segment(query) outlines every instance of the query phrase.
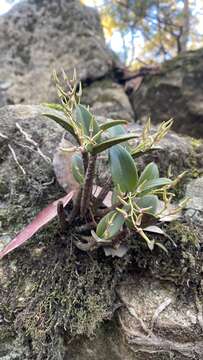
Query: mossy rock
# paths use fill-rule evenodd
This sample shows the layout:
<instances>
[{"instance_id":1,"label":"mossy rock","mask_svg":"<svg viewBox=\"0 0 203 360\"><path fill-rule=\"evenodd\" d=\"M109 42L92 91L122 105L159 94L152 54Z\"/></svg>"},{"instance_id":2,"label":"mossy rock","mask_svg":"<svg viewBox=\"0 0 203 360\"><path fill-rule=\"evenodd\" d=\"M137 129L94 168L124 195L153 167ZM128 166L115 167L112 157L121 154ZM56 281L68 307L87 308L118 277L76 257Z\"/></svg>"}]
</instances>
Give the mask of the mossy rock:
<instances>
[{"instance_id":1,"label":"mossy rock","mask_svg":"<svg viewBox=\"0 0 203 360\"><path fill-rule=\"evenodd\" d=\"M128 346L128 338L124 341L123 334L125 334L119 321L119 315L126 305L118 295L121 284L133 281L134 286L148 276L152 285L156 283L156 292L162 292L163 288L168 288L168 282L172 282L176 298L175 307L182 306L184 311L184 303L187 299L188 309L191 305L193 317L198 315L194 311L194 292L198 291L200 297L200 279L201 275L200 254L196 243L197 239L190 228L181 225L181 230L174 227L166 229L169 235L179 245L175 248L171 240L163 240L169 251L169 256L157 248L151 253L144 242L137 237L131 240L135 243L134 249L122 259L105 257L102 250L88 254L81 252L75 248L72 242L72 231L61 233L57 221L54 221L25 245L3 259L0 266L0 360L49 359L53 360L64 359L80 360L89 359L106 359L109 353L109 359L140 359L140 349L136 356ZM0 176L1 181L0 218L3 237L0 241L7 241L28 223L37 213L49 203L63 195L62 189L57 185L50 160L62 135L62 130L52 122L41 117L42 108L35 106L12 106L0 109L1 136L0 141L0 157L1 161ZM195 331L195 341L199 341L199 326L196 320ZM185 323L189 330L183 334L190 334L190 323ZM170 339L171 331L169 326L166 339ZM162 359L157 352L152 359ZM179 342L188 341L188 335ZM129 293L132 285L126 286ZM157 277L160 281L157 288ZM177 324L176 331L180 328Z\"/></svg>"}]
</instances>

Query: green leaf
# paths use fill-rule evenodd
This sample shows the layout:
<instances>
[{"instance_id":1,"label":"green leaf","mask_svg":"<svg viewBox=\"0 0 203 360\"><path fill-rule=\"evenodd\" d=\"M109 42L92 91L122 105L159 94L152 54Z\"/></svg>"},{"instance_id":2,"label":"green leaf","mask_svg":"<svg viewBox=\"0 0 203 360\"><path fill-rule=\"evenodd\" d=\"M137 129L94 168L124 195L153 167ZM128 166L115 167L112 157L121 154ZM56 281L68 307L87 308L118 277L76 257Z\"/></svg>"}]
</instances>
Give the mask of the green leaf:
<instances>
[{"instance_id":1,"label":"green leaf","mask_svg":"<svg viewBox=\"0 0 203 360\"><path fill-rule=\"evenodd\" d=\"M118 137L109 139L99 144L94 145L92 149L92 154L95 155L107 149L112 147L113 146L121 143L127 141L136 137L136 136L132 134L130 135L122 135Z\"/></svg>"},{"instance_id":2,"label":"green leaf","mask_svg":"<svg viewBox=\"0 0 203 360\"><path fill-rule=\"evenodd\" d=\"M121 191L126 192L133 192L135 189L137 185L138 179L137 169L134 161L132 157L128 151L126 149L119 145L112 147L109 152L110 160L110 165L112 177L113 182L115 186L119 184Z\"/></svg>"},{"instance_id":3,"label":"green leaf","mask_svg":"<svg viewBox=\"0 0 203 360\"><path fill-rule=\"evenodd\" d=\"M43 113L42 115L47 117L53 120L61 126L67 131L73 135L79 144L79 141L77 135L76 135L73 127L68 121L66 117L63 113L58 111L54 111L54 112L47 113Z\"/></svg>"},{"instance_id":4,"label":"green leaf","mask_svg":"<svg viewBox=\"0 0 203 360\"><path fill-rule=\"evenodd\" d=\"M108 131L109 133L112 137L116 137L124 135L127 135L127 133L124 127L120 125L116 125L118 126L115 126ZM130 152L130 147L127 141L125 142L123 142L122 145L123 146Z\"/></svg>"},{"instance_id":5,"label":"green leaf","mask_svg":"<svg viewBox=\"0 0 203 360\"><path fill-rule=\"evenodd\" d=\"M127 124L127 121L123 120L114 120L110 121L107 121L107 122L100 125L99 126L100 130L105 131L109 129L118 125Z\"/></svg>"},{"instance_id":6,"label":"green leaf","mask_svg":"<svg viewBox=\"0 0 203 360\"><path fill-rule=\"evenodd\" d=\"M164 186L169 185L171 184L171 180L167 178L157 178L159 179L154 179L146 182L146 183L143 184L143 187L141 184L142 190L141 194L142 193L144 195L149 192L153 190L155 188L163 187Z\"/></svg>"},{"instance_id":7,"label":"green leaf","mask_svg":"<svg viewBox=\"0 0 203 360\"><path fill-rule=\"evenodd\" d=\"M143 209L144 208L151 208L146 211L146 213L153 215L155 215L159 205L159 200L157 196L155 195L146 195L139 198L135 198L137 199L135 201L138 206Z\"/></svg>"},{"instance_id":8,"label":"green leaf","mask_svg":"<svg viewBox=\"0 0 203 360\"><path fill-rule=\"evenodd\" d=\"M74 154L72 158L72 165L71 163L72 169L72 173L75 179L78 183L82 185L84 182L85 174L84 169L83 162L82 158L80 154Z\"/></svg>"},{"instance_id":9,"label":"green leaf","mask_svg":"<svg viewBox=\"0 0 203 360\"><path fill-rule=\"evenodd\" d=\"M126 134L126 132L125 128L121 125L117 125L109 129L109 131L108 131L111 136L114 137L115 137Z\"/></svg>"},{"instance_id":10,"label":"green leaf","mask_svg":"<svg viewBox=\"0 0 203 360\"><path fill-rule=\"evenodd\" d=\"M145 168L141 174L141 175L138 181L138 185L142 184L145 181L147 181L159 178L159 171L157 166L154 162L150 162Z\"/></svg>"},{"instance_id":11,"label":"green leaf","mask_svg":"<svg viewBox=\"0 0 203 360\"><path fill-rule=\"evenodd\" d=\"M107 239L111 238L117 234L120 230L122 227L124 223L124 216L116 211L111 211L101 219L97 226L96 233L100 238Z\"/></svg>"},{"instance_id":12,"label":"green leaf","mask_svg":"<svg viewBox=\"0 0 203 360\"><path fill-rule=\"evenodd\" d=\"M131 151L131 155L135 158L139 157L147 153L153 152L153 151L157 150L161 150L161 147L159 146L154 147L156 146L153 147L148 149L138 150L136 148L132 150ZM139 148L139 145L138 146Z\"/></svg>"},{"instance_id":13,"label":"green leaf","mask_svg":"<svg viewBox=\"0 0 203 360\"><path fill-rule=\"evenodd\" d=\"M63 111L64 109L62 105L61 104L51 103L43 103L42 105L51 109L53 109L59 111Z\"/></svg>"},{"instance_id":14,"label":"green leaf","mask_svg":"<svg viewBox=\"0 0 203 360\"><path fill-rule=\"evenodd\" d=\"M80 104L78 104L76 105L75 114L76 122L80 124L82 128L84 135L92 137L96 135L100 130L100 128L97 122L94 117L86 108L86 107ZM97 140L98 143L100 139L100 136Z\"/></svg>"}]
</instances>

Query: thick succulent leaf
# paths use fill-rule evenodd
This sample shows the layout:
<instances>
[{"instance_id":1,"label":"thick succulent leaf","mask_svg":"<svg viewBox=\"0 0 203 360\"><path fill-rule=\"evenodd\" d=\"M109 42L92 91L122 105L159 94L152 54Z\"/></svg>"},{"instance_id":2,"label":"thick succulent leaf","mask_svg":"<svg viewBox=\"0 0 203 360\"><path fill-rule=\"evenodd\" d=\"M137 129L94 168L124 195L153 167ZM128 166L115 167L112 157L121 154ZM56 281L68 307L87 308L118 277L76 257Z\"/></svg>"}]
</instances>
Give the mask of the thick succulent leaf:
<instances>
[{"instance_id":1,"label":"thick succulent leaf","mask_svg":"<svg viewBox=\"0 0 203 360\"><path fill-rule=\"evenodd\" d=\"M114 120L110 121L107 121L107 122L100 125L99 126L100 130L105 131L109 129L118 125L127 124L127 121L123 120Z\"/></svg>"},{"instance_id":2,"label":"thick succulent leaf","mask_svg":"<svg viewBox=\"0 0 203 360\"><path fill-rule=\"evenodd\" d=\"M67 131L73 135L77 141L79 143L77 135L75 133L74 127L68 121L65 115L61 112L55 110L51 112L43 113L42 115L47 117L53 120L61 126Z\"/></svg>"},{"instance_id":3,"label":"thick succulent leaf","mask_svg":"<svg viewBox=\"0 0 203 360\"><path fill-rule=\"evenodd\" d=\"M97 226L96 233L98 237L105 239L109 239L116 235L121 229L124 223L124 218L121 214L116 211L112 211L110 212L102 218Z\"/></svg>"},{"instance_id":4,"label":"thick succulent leaf","mask_svg":"<svg viewBox=\"0 0 203 360\"><path fill-rule=\"evenodd\" d=\"M78 104L77 106L76 104L75 114L76 122L79 123L82 128L84 135L93 137L94 136L100 131L100 128L97 122L94 117L86 108L86 107L80 104ZM99 138L98 137L97 142L99 142Z\"/></svg>"},{"instance_id":5,"label":"thick succulent leaf","mask_svg":"<svg viewBox=\"0 0 203 360\"><path fill-rule=\"evenodd\" d=\"M4 257L5 255L9 253L23 244L28 240L45 225L49 223L51 220L57 216L57 207L59 202L62 202L64 207L70 202L73 197L74 193L74 191L72 191L72 192L48 205L47 207L40 212L38 214L32 221L29 225L28 225L9 243L0 253L0 259Z\"/></svg>"},{"instance_id":6,"label":"thick succulent leaf","mask_svg":"<svg viewBox=\"0 0 203 360\"><path fill-rule=\"evenodd\" d=\"M139 207L143 209L144 208L150 208L145 212L152 215L155 215L157 211L159 204L159 200L157 196L155 195L146 195L136 199L136 203Z\"/></svg>"},{"instance_id":7,"label":"thick succulent leaf","mask_svg":"<svg viewBox=\"0 0 203 360\"><path fill-rule=\"evenodd\" d=\"M72 158L72 173L75 179L78 183L82 185L84 183L85 173L83 163L82 156L79 154L74 154Z\"/></svg>"},{"instance_id":8,"label":"thick succulent leaf","mask_svg":"<svg viewBox=\"0 0 203 360\"><path fill-rule=\"evenodd\" d=\"M145 168L141 174L141 175L138 181L138 185L139 185L145 181L147 181L159 178L159 171L157 166L154 162L150 162Z\"/></svg>"},{"instance_id":9,"label":"thick succulent leaf","mask_svg":"<svg viewBox=\"0 0 203 360\"><path fill-rule=\"evenodd\" d=\"M157 178L159 179L155 179L148 181L145 183L144 184L142 188L142 195L143 195L151 191L156 188L162 187L168 185L172 184L171 183L171 180L167 178Z\"/></svg>"},{"instance_id":10,"label":"thick succulent leaf","mask_svg":"<svg viewBox=\"0 0 203 360\"><path fill-rule=\"evenodd\" d=\"M132 134L131 135L127 134L128 135L121 135L121 136L106 140L99 144L94 145L91 150L91 152L94 156L95 155L105 150L110 148L115 145L122 143L131 139L135 138L136 136Z\"/></svg>"},{"instance_id":11,"label":"thick succulent leaf","mask_svg":"<svg viewBox=\"0 0 203 360\"><path fill-rule=\"evenodd\" d=\"M110 160L110 165L112 177L113 182L115 186L119 184L121 191L126 192L133 192L135 189L137 185L138 179L137 169L134 161L132 157L128 151L126 149L119 145L112 147L109 152Z\"/></svg>"},{"instance_id":12,"label":"thick succulent leaf","mask_svg":"<svg viewBox=\"0 0 203 360\"><path fill-rule=\"evenodd\" d=\"M120 125L118 125L108 130L109 134L113 137L116 137L124 135L127 135L127 133L124 127ZM122 145L123 146L130 152L130 147L127 141L125 142L123 142Z\"/></svg>"},{"instance_id":13,"label":"thick succulent leaf","mask_svg":"<svg viewBox=\"0 0 203 360\"><path fill-rule=\"evenodd\" d=\"M109 129L109 131L108 131L111 136L114 137L115 137L126 134L126 132L125 128L121 125L119 125L119 124Z\"/></svg>"}]
</instances>

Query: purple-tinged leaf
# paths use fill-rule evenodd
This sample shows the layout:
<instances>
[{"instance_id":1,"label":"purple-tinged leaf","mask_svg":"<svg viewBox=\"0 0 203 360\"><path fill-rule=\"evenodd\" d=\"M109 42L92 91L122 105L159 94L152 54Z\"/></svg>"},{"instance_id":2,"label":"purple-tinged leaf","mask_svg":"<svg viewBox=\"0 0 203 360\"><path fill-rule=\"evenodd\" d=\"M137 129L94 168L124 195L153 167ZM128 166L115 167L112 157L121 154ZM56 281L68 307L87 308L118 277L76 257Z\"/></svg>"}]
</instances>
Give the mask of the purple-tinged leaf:
<instances>
[{"instance_id":1,"label":"purple-tinged leaf","mask_svg":"<svg viewBox=\"0 0 203 360\"><path fill-rule=\"evenodd\" d=\"M45 225L49 223L51 220L57 216L57 206L60 200L60 202L62 202L64 207L70 202L73 197L75 191L71 191L70 193L63 197L57 200L56 200L41 211L36 216L29 225L28 225L18 234L17 235L0 253L0 259L1 259L6 255L12 251L20 246L28 240Z\"/></svg>"}]
</instances>

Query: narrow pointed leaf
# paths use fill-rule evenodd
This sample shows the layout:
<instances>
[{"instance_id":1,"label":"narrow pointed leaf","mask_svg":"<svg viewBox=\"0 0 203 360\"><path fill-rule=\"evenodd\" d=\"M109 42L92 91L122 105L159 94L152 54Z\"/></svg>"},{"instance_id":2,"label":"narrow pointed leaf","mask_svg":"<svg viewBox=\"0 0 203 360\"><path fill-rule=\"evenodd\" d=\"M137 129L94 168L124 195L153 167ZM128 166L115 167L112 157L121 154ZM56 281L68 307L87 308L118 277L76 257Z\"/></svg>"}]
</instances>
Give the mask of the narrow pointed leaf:
<instances>
[{"instance_id":1,"label":"narrow pointed leaf","mask_svg":"<svg viewBox=\"0 0 203 360\"><path fill-rule=\"evenodd\" d=\"M135 189L137 185L138 179L137 169L134 161L132 157L126 149L119 145L112 147L109 152L110 158L110 165L112 177L113 182L115 186L119 185L121 189L121 191L126 192L133 192Z\"/></svg>"},{"instance_id":2,"label":"narrow pointed leaf","mask_svg":"<svg viewBox=\"0 0 203 360\"><path fill-rule=\"evenodd\" d=\"M82 185L84 182L85 174L84 169L83 162L82 158L80 154L74 154L72 158L72 165L71 163L72 169L72 173L75 179L78 183Z\"/></svg>"},{"instance_id":3,"label":"narrow pointed leaf","mask_svg":"<svg viewBox=\"0 0 203 360\"><path fill-rule=\"evenodd\" d=\"M100 130L106 131L107 130L118 125L127 124L127 121L123 120L114 120L110 121L107 121L107 122L100 125L99 126Z\"/></svg>"},{"instance_id":4,"label":"narrow pointed leaf","mask_svg":"<svg viewBox=\"0 0 203 360\"><path fill-rule=\"evenodd\" d=\"M127 134L128 135L121 135L121 136L106 140L99 144L94 145L92 148L91 152L94 156L95 155L105 150L110 148L115 145L122 143L131 139L135 138L136 136L132 134L131 135Z\"/></svg>"},{"instance_id":5,"label":"narrow pointed leaf","mask_svg":"<svg viewBox=\"0 0 203 360\"><path fill-rule=\"evenodd\" d=\"M121 214L116 211L112 211L110 212L102 218L97 226L96 234L101 238L107 239L111 238L117 234L121 229L124 223L124 218Z\"/></svg>"},{"instance_id":6,"label":"narrow pointed leaf","mask_svg":"<svg viewBox=\"0 0 203 360\"><path fill-rule=\"evenodd\" d=\"M78 138L73 127L68 121L66 117L63 113L58 111L53 111L55 112L51 112L43 113L42 115L47 117L53 120L61 126L67 131L73 135L76 139L79 144Z\"/></svg>"},{"instance_id":7,"label":"narrow pointed leaf","mask_svg":"<svg viewBox=\"0 0 203 360\"><path fill-rule=\"evenodd\" d=\"M135 158L139 157L147 153L153 152L153 151L157 150L161 150L163 149L159 146L154 147L156 146L153 147L145 150L143 148L143 151L135 149L131 150L131 155Z\"/></svg>"},{"instance_id":8,"label":"narrow pointed leaf","mask_svg":"<svg viewBox=\"0 0 203 360\"><path fill-rule=\"evenodd\" d=\"M63 106L61 104L51 103L43 103L42 105L51 109L53 109L59 111L63 111Z\"/></svg>"},{"instance_id":9,"label":"narrow pointed leaf","mask_svg":"<svg viewBox=\"0 0 203 360\"><path fill-rule=\"evenodd\" d=\"M150 162L145 168L141 174L141 175L138 181L138 185L139 185L145 181L147 181L159 178L159 171L157 166L154 162Z\"/></svg>"},{"instance_id":10,"label":"narrow pointed leaf","mask_svg":"<svg viewBox=\"0 0 203 360\"><path fill-rule=\"evenodd\" d=\"M9 253L23 244L28 240L45 225L48 224L51 220L57 216L57 206L60 200L60 202L62 202L64 207L70 202L73 197L74 193L73 190L72 192L48 205L46 208L39 212L29 225L28 225L9 243L0 253L0 259L4 257L5 255Z\"/></svg>"},{"instance_id":11,"label":"narrow pointed leaf","mask_svg":"<svg viewBox=\"0 0 203 360\"><path fill-rule=\"evenodd\" d=\"M150 226L148 226L145 228L143 230L148 232L156 234L163 235L167 237L166 233L160 228L158 226L154 225Z\"/></svg>"}]
</instances>

